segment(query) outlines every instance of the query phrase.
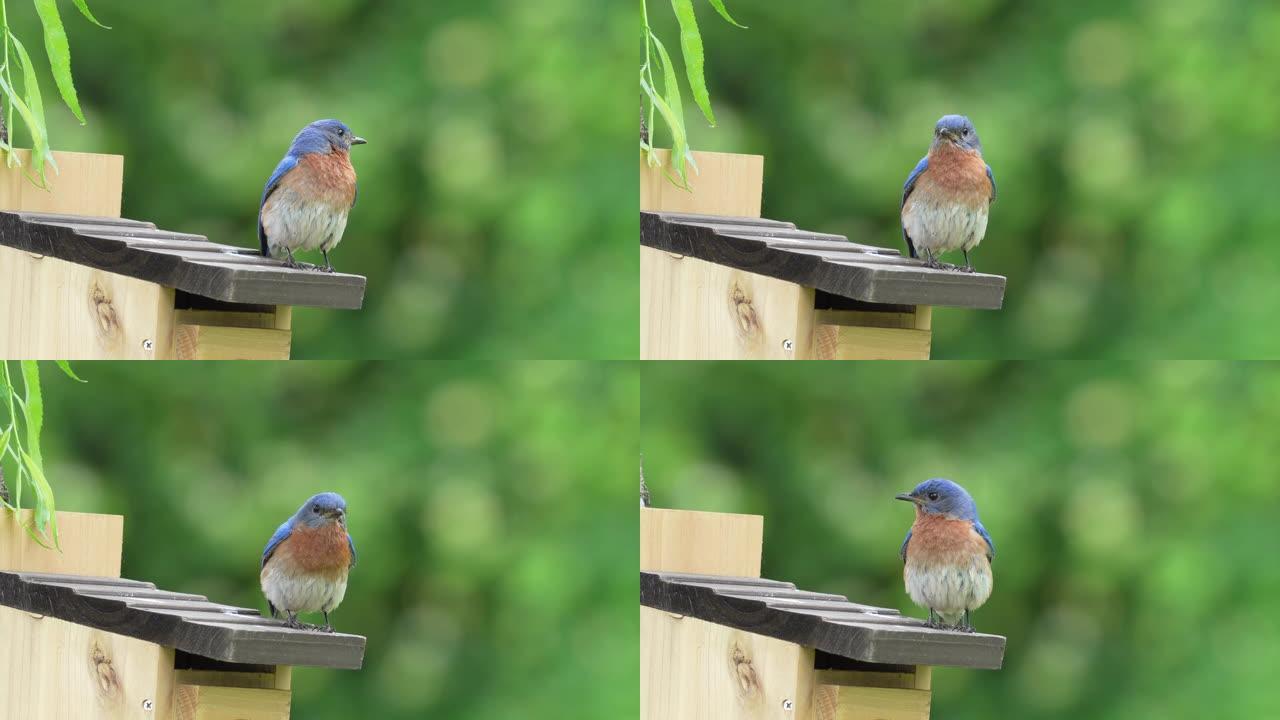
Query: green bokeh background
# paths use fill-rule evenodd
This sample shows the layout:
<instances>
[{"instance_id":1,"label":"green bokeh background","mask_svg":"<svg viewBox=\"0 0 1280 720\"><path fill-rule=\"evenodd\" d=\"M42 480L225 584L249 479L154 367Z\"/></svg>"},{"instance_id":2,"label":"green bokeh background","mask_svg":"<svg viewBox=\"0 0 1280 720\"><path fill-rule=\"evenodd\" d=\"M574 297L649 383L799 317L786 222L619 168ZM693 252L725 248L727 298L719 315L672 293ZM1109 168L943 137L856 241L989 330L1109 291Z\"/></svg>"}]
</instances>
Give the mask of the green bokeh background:
<instances>
[{"instance_id":1,"label":"green bokeh background","mask_svg":"<svg viewBox=\"0 0 1280 720\"><path fill-rule=\"evenodd\" d=\"M706 2L695 2L706 49L708 84L719 127L710 130L685 89L685 115L694 148L765 155L764 214L812 229L846 234L855 241L903 249L898 218L902 181L927 148L934 123L945 113L967 113L977 126L1000 189L985 240L974 256L978 269L1009 276L1004 311L938 310L934 326L935 358L1280 358L1280 334L1263 332L1280 310L1279 265L1272 240L1280 231L1280 204L1274 201L1275 158L1280 154L1280 74L1280 6L1262 2L1215 3L1210 0L1088 0L1074 3L931 0L900 2L730 0L726 5L746 31L722 21ZM649 16L672 53L678 36L670 7L650 2ZM670 147L670 135L662 131L657 143Z\"/></svg>"},{"instance_id":2,"label":"green bokeh background","mask_svg":"<svg viewBox=\"0 0 1280 720\"><path fill-rule=\"evenodd\" d=\"M1280 502L1275 466L1275 428L1280 425L1280 366L1266 364L1182 363L955 363L806 365L779 374L768 364L648 364L643 375L642 452L655 506L765 515L763 575L924 617L904 593L898 548L912 519L911 507L892 498L930 476L950 477L971 491L997 547L994 596L973 616L977 629L1009 637L1003 670L938 669L933 676L933 713L942 718L1100 719L1274 717L1280 710L1273 678L1280 659L1275 599L1280 593L1280 566L1270 560Z\"/></svg>"},{"instance_id":3,"label":"green bokeh background","mask_svg":"<svg viewBox=\"0 0 1280 720\"><path fill-rule=\"evenodd\" d=\"M337 629L368 636L364 668L358 672L298 667L293 675L293 718L621 718L637 716L637 577L621 570L633 563L639 527L615 514L634 503L634 486L618 479L633 476L639 401L638 372L630 365L567 362L358 364L330 362L182 364L78 363L75 370L88 382L80 386L45 364L45 463L60 509L125 515L124 576L267 612L258 585L260 551L275 528L315 491L338 490L349 503L349 526L360 554L344 602L332 616Z\"/></svg>"},{"instance_id":4,"label":"green bokeh background","mask_svg":"<svg viewBox=\"0 0 1280 720\"><path fill-rule=\"evenodd\" d=\"M93 27L68 3L60 3L71 44L73 71L88 123L83 129L56 96L31 2L22 0L8 4L10 20L39 65L53 148L125 155L124 215L233 244L256 248L256 212L263 185L298 130L312 120L337 116L370 142L352 151L361 193L334 259L337 269L369 276L363 311L298 310L293 326L295 358L635 358L638 353L638 259L631 243L638 220L632 211L636 180L631 163L610 162L602 149L613 138L634 136L634 103L618 84L630 74L635 14L614 6L565 0L297 0L153 1L91 0L89 6L110 31ZM21 130L15 143L29 143Z\"/></svg>"}]
</instances>

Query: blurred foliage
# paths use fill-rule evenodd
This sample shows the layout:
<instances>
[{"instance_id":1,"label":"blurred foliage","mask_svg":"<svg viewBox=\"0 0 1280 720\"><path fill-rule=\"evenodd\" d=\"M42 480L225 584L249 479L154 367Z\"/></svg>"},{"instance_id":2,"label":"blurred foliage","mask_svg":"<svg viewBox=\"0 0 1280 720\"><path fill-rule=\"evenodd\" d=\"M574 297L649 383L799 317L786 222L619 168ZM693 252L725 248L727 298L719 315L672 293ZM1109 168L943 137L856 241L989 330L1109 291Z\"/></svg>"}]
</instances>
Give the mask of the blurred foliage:
<instances>
[{"instance_id":1,"label":"blurred foliage","mask_svg":"<svg viewBox=\"0 0 1280 720\"><path fill-rule=\"evenodd\" d=\"M638 219L617 211L634 197L635 166L616 163L600 150L613 138L635 137L635 95L621 92L617 81L634 73L635 18L632 8L558 0L435 0L338 0L129 2L96 0L92 9L110 33L83 22L66 26L76 55L76 83L89 125L83 129L65 108L49 108L48 123L56 149L125 154L124 215L246 247L256 247L256 212L263 185L299 128L318 118L337 117L370 142L352 152L361 192L333 261L339 270L369 276L365 308L358 312L300 309L294 317L295 358L433 357L544 358L637 357L638 255L622 238L633 237ZM40 36L34 18L10 17L19 36Z\"/></svg>"},{"instance_id":2,"label":"blurred foliage","mask_svg":"<svg viewBox=\"0 0 1280 720\"><path fill-rule=\"evenodd\" d=\"M975 122L1000 188L985 240L974 257L978 269L1009 276L1004 311L939 310L934 327L936 357L1225 358L1280 357L1280 334L1261 332L1280 312L1280 261L1270 242L1280 230L1280 205L1273 198L1280 106L1280 5L1256 1L1166 0L1004 3L989 0L884 2L734 0L733 14L751 33L717 22L703 23L704 43L715 51L706 81L716 89L717 129L689 121L689 143L695 148L766 155L763 214L846 235L855 241L901 248L899 201L905 176L926 151L936 119L947 113L965 113ZM654 13L654 32L667 37L676 24Z\"/></svg>"},{"instance_id":3,"label":"blurred foliage","mask_svg":"<svg viewBox=\"0 0 1280 720\"><path fill-rule=\"evenodd\" d=\"M633 502L634 484L608 480L634 476L639 375L632 367L562 362L488 363L392 363L195 364L87 363L76 366L84 386L51 371L45 379L45 461L62 509L125 515L124 576L267 611L257 583L261 549L275 528L313 492L338 490L349 502L349 526L360 554L345 600L332 616L337 629L369 636L364 668L358 672L300 668L294 672L294 718L620 718L637 716L637 577L618 569L634 556L639 528L606 510Z\"/></svg>"},{"instance_id":4,"label":"blurred foliage","mask_svg":"<svg viewBox=\"0 0 1280 720\"><path fill-rule=\"evenodd\" d=\"M954 363L807 365L780 374L772 364L647 364L644 370L641 444L654 506L764 514L764 575L924 617L904 593L898 548L912 520L912 508L892 498L928 477L947 476L969 489L997 546L992 600L974 614L977 629L1009 637L1003 670L938 669L933 676L934 715L951 719L1015 717L1028 720L1082 717L1113 720L1276 717L1280 710L1272 679L1280 657L1275 599L1280 593L1280 566L1267 559L1280 503L1273 448L1280 419L1280 367L1268 364L1178 363Z\"/></svg>"}]
</instances>

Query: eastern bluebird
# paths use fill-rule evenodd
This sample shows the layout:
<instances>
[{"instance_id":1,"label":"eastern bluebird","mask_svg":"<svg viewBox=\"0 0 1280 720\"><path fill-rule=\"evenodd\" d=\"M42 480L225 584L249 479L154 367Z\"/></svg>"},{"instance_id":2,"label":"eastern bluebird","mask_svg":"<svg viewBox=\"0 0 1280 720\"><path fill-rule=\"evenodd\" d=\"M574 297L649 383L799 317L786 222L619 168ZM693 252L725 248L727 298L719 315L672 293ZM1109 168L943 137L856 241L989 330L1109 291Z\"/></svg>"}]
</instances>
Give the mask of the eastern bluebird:
<instances>
[{"instance_id":1,"label":"eastern bluebird","mask_svg":"<svg viewBox=\"0 0 1280 720\"><path fill-rule=\"evenodd\" d=\"M334 271L327 253L340 242L346 224L349 210L354 207L357 195L356 175L349 158L350 146L367 143L341 122L330 119L313 122L300 131L266 183L260 204L258 231L262 254L267 257L276 256L281 248L287 253L287 266L298 267L292 251L320 249L325 259L325 271Z\"/></svg>"},{"instance_id":2,"label":"eastern bluebird","mask_svg":"<svg viewBox=\"0 0 1280 720\"><path fill-rule=\"evenodd\" d=\"M915 519L899 551L904 564L904 581L906 590L914 603L929 610L928 627L947 627L973 632L970 612L984 604L991 594L993 583L991 561L995 553L992 540L979 520L975 501L961 486L947 479L931 479L917 485L912 492L897 495L896 499L912 502L916 507Z\"/></svg>"},{"instance_id":3,"label":"eastern bluebird","mask_svg":"<svg viewBox=\"0 0 1280 720\"><path fill-rule=\"evenodd\" d=\"M903 235L912 258L918 258L917 249L924 250L927 266L935 268L950 267L938 262L937 257L943 252L962 249L966 263L963 271L974 272L968 253L982 241L986 230L989 207L996 198L996 186L991 168L983 160L981 146L976 130L966 116L946 115L935 125L934 138L926 156L919 161L904 183L901 210Z\"/></svg>"},{"instance_id":4,"label":"eastern bluebird","mask_svg":"<svg viewBox=\"0 0 1280 720\"><path fill-rule=\"evenodd\" d=\"M334 632L328 616L341 602L345 594L349 570L356 564L356 553L352 539L346 528L346 503L339 494L327 492L312 496L272 535L263 552L260 577L261 587L268 601L272 617L283 611L287 618L287 626L296 628L311 627L297 621L299 612L324 612L324 632Z\"/></svg>"}]
</instances>

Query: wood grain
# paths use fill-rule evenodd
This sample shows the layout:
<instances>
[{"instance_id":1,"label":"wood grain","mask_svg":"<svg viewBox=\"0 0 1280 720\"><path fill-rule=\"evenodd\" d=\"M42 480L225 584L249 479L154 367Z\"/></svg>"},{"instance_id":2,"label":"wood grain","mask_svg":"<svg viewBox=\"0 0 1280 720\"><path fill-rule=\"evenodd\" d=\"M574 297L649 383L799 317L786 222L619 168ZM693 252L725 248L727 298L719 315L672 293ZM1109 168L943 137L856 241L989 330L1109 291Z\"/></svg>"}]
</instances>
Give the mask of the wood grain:
<instances>
[{"instance_id":1,"label":"wood grain","mask_svg":"<svg viewBox=\"0 0 1280 720\"><path fill-rule=\"evenodd\" d=\"M692 218L687 215L641 212L641 244L646 247L792 283L858 301L886 305L937 305L989 309L1001 308L1006 281L1003 276L926 268L922 261L904 257L896 250L845 242L842 236L797 231L790 223L749 223L737 218ZM653 300L642 297L642 307Z\"/></svg>"},{"instance_id":2,"label":"wood grain","mask_svg":"<svg viewBox=\"0 0 1280 720\"><path fill-rule=\"evenodd\" d=\"M900 665L946 665L992 669L1001 667L1006 639L1001 636L925 628L921 620L902 616L895 610L850 603L841 596L801 591L788 584L752 585L739 578L721 578L710 581L706 578L641 571L641 605L659 610L680 614L814 648L844 658L870 663Z\"/></svg>"},{"instance_id":3,"label":"wood grain","mask_svg":"<svg viewBox=\"0 0 1280 720\"><path fill-rule=\"evenodd\" d=\"M214 243L199 235L158 230L150 223L119 219L22 212L1 212L0 217L0 246L61 260L78 266L104 271L220 301L241 304L304 306L355 309L362 306L366 280L362 276L285 267L282 261L261 257L256 249Z\"/></svg>"},{"instance_id":4,"label":"wood grain","mask_svg":"<svg viewBox=\"0 0 1280 720\"><path fill-rule=\"evenodd\" d=\"M39 188L23 176L31 167L31 150L15 149L12 153L22 166L8 167L0 164L0 209L74 214L110 217L120 217L121 207L124 157L112 155L56 151L52 153L58 170L49 169L47 176L49 189Z\"/></svg>"},{"instance_id":5,"label":"wood grain","mask_svg":"<svg viewBox=\"0 0 1280 720\"><path fill-rule=\"evenodd\" d=\"M178 685L176 695L176 720L287 720L290 715L291 692L287 690L191 685Z\"/></svg>"},{"instance_id":6,"label":"wood grain","mask_svg":"<svg viewBox=\"0 0 1280 720\"><path fill-rule=\"evenodd\" d=\"M641 359L805 359L811 356L814 329L813 290L793 283L647 247L641 247Z\"/></svg>"},{"instance_id":7,"label":"wood grain","mask_svg":"<svg viewBox=\"0 0 1280 720\"><path fill-rule=\"evenodd\" d=\"M703 152L692 153L698 171L689 166L688 177L692 190L681 189L667 179L664 172L670 168L670 150L655 150L655 156L661 160L662 167L649 167L643 151L640 156L640 209L646 210L698 213L734 216L759 217L761 208L764 157L755 155Z\"/></svg>"},{"instance_id":8,"label":"wood grain","mask_svg":"<svg viewBox=\"0 0 1280 720\"><path fill-rule=\"evenodd\" d=\"M0 638L5 639L0 654L0 702L5 718L39 718L43 720L82 720L86 718L172 718L174 650L144 640L7 607L0 607Z\"/></svg>"},{"instance_id":9,"label":"wood grain","mask_svg":"<svg viewBox=\"0 0 1280 720\"><path fill-rule=\"evenodd\" d=\"M291 331L274 329L177 324L175 338L176 358L182 360L288 360L290 355Z\"/></svg>"},{"instance_id":10,"label":"wood grain","mask_svg":"<svg viewBox=\"0 0 1280 720\"><path fill-rule=\"evenodd\" d=\"M813 716L814 683L813 650L766 636L643 607L641 611L641 720L812 720Z\"/></svg>"},{"instance_id":11,"label":"wood grain","mask_svg":"<svg viewBox=\"0 0 1280 720\"><path fill-rule=\"evenodd\" d=\"M56 516L60 531L61 551L43 547L33 540L23 528L33 517L32 510L19 510L16 518L11 512L0 512L0 571L77 574L117 578L120 574L124 517L116 515L91 514L60 511Z\"/></svg>"},{"instance_id":12,"label":"wood grain","mask_svg":"<svg viewBox=\"0 0 1280 720\"><path fill-rule=\"evenodd\" d=\"M112 359L157 359L171 356L174 290L150 282L8 247L0 241L0 336L0 359L75 360Z\"/></svg>"},{"instance_id":13,"label":"wood grain","mask_svg":"<svg viewBox=\"0 0 1280 720\"><path fill-rule=\"evenodd\" d=\"M640 566L642 570L754 577L760 575L763 533L763 516L651 508L641 508L640 531Z\"/></svg>"},{"instance_id":14,"label":"wood grain","mask_svg":"<svg viewBox=\"0 0 1280 720\"><path fill-rule=\"evenodd\" d=\"M356 635L289 629L281 621L261 616L257 610L217 604L200 595L163 591L149 583L124 579L49 574L0 572L0 605L146 641L207 658L239 664L276 665L304 665L357 669L361 667L366 639Z\"/></svg>"}]
</instances>

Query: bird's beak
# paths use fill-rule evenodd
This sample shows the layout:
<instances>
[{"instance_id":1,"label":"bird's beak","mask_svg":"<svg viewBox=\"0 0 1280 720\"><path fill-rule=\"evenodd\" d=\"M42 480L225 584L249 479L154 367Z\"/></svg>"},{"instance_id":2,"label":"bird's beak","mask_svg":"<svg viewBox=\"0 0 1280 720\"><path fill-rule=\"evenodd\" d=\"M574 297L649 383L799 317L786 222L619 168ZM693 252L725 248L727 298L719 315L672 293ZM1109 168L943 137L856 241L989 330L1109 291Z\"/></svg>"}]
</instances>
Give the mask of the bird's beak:
<instances>
[{"instance_id":1,"label":"bird's beak","mask_svg":"<svg viewBox=\"0 0 1280 720\"><path fill-rule=\"evenodd\" d=\"M895 499L907 501L920 506L921 500L907 493L902 493L895 496Z\"/></svg>"},{"instance_id":2,"label":"bird's beak","mask_svg":"<svg viewBox=\"0 0 1280 720\"><path fill-rule=\"evenodd\" d=\"M366 144L367 142L365 139L358 136L353 136L351 140L351 145L357 145Z\"/></svg>"},{"instance_id":3,"label":"bird's beak","mask_svg":"<svg viewBox=\"0 0 1280 720\"><path fill-rule=\"evenodd\" d=\"M345 511L341 509L335 509L326 513L326 515L329 517L341 520L345 515Z\"/></svg>"}]
</instances>

